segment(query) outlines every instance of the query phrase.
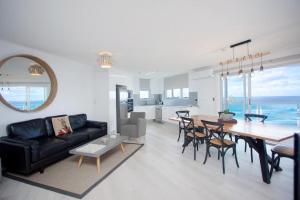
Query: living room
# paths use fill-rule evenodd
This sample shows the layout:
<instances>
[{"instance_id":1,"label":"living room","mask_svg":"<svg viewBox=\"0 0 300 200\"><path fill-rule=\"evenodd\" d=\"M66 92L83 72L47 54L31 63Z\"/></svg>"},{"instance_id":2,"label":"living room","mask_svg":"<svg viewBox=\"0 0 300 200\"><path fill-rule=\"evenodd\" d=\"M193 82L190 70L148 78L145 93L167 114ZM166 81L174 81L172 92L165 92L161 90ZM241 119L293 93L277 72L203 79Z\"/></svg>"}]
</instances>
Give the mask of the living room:
<instances>
[{"instance_id":1,"label":"living room","mask_svg":"<svg viewBox=\"0 0 300 200\"><path fill-rule=\"evenodd\" d=\"M294 165L298 159L295 139L300 131L300 16L299 12L300 2L293 0L283 2L263 1L241 1L235 0L228 2L183 0L167 1L113 1L94 0L86 2L75 0L36 1L0 0L0 173L0 199L146 199L180 199L184 198L229 199L297 199L297 175ZM215 134L209 135L212 130L208 125L212 122L217 126ZM266 117L261 120L247 119L248 115ZM284 153L277 148L284 144ZM212 143L215 136L220 143Z\"/></svg>"}]
</instances>

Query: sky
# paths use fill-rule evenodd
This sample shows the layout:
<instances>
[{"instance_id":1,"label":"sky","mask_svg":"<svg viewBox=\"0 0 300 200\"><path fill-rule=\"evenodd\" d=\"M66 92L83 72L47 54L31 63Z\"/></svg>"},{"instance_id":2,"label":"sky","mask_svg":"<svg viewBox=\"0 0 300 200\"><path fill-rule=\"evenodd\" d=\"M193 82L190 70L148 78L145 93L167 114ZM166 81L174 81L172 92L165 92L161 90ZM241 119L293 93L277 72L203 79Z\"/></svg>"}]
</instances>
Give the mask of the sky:
<instances>
[{"instance_id":1,"label":"sky","mask_svg":"<svg viewBox=\"0 0 300 200\"><path fill-rule=\"evenodd\" d=\"M262 73L257 72L251 80L252 88L252 96L300 96L300 65L294 65L292 66L267 69ZM237 76L229 77L228 84L228 96L239 97L243 97L243 80Z\"/></svg>"}]
</instances>

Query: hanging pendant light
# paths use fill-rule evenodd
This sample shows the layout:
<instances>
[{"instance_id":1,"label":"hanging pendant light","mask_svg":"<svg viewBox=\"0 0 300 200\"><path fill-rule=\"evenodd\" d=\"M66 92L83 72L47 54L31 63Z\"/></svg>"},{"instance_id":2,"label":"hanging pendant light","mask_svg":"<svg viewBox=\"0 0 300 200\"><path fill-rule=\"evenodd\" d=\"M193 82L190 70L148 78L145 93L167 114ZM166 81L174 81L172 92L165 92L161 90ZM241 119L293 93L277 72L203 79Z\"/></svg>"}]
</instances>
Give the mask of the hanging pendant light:
<instances>
[{"instance_id":1,"label":"hanging pendant light","mask_svg":"<svg viewBox=\"0 0 300 200\"><path fill-rule=\"evenodd\" d=\"M238 72L240 79L243 75L242 62L243 61L240 61L240 65L238 66L240 66L240 70Z\"/></svg>"},{"instance_id":2,"label":"hanging pendant light","mask_svg":"<svg viewBox=\"0 0 300 200\"><path fill-rule=\"evenodd\" d=\"M112 67L112 53L105 51L101 51L103 52L99 52L99 56L100 56L98 61L100 66L102 67L100 68L103 68L108 69Z\"/></svg>"},{"instance_id":3,"label":"hanging pendant light","mask_svg":"<svg viewBox=\"0 0 300 200\"><path fill-rule=\"evenodd\" d=\"M222 67L221 79L224 80L224 73L223 68L223 64L221 65Z\"/></svg>"},{"instance_id":4,"label":"hanging pendant light","mask_svg":"<svg viewBox=\"0 0 300 200\"><path fill-rule=\"evenodd\" d=\"M253 65L253 58L251 56L252 67L251 65L250 75L253 77L255 75L255 71Z\"/></svg>"},{"instance_id":5,"label":"hanging pendant light","mask_svg":"<svg viewBox=\"0 0 300 200\"><path fill-rule=\"evenodd\" d=\"M228 63L227 61L227 69L226 76L228 77L229 76Z\"/></svg>"},{"instance_id":6,"label":"hanging pendant light","mask_svg":"<svg viewBox=\"0 0 300 200\"><path fill-rule=\"evenodd\" d=\"M262 64L262 57L263 55L261 53L261 65L259 70L261 74L262 73L263 73L264 68Z\"/></svg>"}]
</instances>

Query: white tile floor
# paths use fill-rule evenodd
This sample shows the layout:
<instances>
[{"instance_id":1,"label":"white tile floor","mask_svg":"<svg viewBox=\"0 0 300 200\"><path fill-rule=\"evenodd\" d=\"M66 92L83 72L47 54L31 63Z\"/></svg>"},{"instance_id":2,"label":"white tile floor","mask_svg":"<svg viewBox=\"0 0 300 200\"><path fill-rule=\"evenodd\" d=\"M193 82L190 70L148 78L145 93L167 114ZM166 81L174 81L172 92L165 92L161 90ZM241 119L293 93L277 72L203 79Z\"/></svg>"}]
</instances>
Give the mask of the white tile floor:
<instances>
[{"instance_id":1,"label":"white tile floor","mask_svg":"<svg viewBox=\"0 0 300 200\"><path fill-rule=\"evenodd\" d=\"M181 146L182 142L177 142L178 131L177 124L169 124L171 123L159 124L149 122L147 132L146 142L145 146L84 197L84 199L122 200L162 200L160 199L168 200L173 199L184 200L203 199L207 200L224 199L229 199L233 200L237 199L288 200L293 198L293 162L288 159L283 159L281 163L284 171L275 173L272 178L272 183L269 185L262 182L259 161L256 152L254 156L254 163L251 165L249 151L246 154L243 150L244 144L242 141L238 146L238 156L240 168L236 167L234 159L229 152L226 157L226 174L222 175L221 162L217 160L217 156L216 151L212 149L212 157L208 159L206 165L202 164L204 157L204 145L201 145L197 155L197 161L193 161L193 155L192 146L188 147L183 156L181 153L182 148ZM50 200L73 199L73 198L15 181L4 178L0 184L0 199L3 200Z\"/></svg>"}]
</instances>

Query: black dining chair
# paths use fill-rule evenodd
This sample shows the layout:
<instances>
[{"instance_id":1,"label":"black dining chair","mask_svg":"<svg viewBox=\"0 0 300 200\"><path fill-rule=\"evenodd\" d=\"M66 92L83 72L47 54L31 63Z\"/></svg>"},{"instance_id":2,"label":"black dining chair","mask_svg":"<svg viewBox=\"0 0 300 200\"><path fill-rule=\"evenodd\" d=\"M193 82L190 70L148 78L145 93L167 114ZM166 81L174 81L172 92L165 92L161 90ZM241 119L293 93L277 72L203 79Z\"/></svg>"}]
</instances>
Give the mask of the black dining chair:
<instances>
[{"instance_id":1,"label":"black dining chair","mask_svg":"<svg viewBox=\"0 0 300 200\"><path fill-rule=\"evenodd\" d=\"M261 123L265 123L264 122L268 117L267 115L257 114L246 114L245 115L244 114L245 120L249 121L253 121L254 118L258 119ZM253 164L253 150L251 146L249 145L251 157L251 161ZM237 143L239 139L243 139L243 137L239 136L236 135L235 138L235 142ZM247 143L245 140L245 149L244 147L245 151L244 149L245 153L247 150Z\"/></svg>"},{"instance_id":2,"label":"black dining chair","mask_svg":"<svg viewBox=\"0 0 300 200\"><path fill-rule=\"evenodd\" d=\"M275 168L279 168L280 163L280 159L284 157L287 158L294 159L295 157L295 150L293 146L292 145L284 144L279 143L271 149L272 155L271 167L270 171L270 175L271 177L274 169Z\"/></svg>"},{"instance_id":3,"label":"black dining chair","mask_svg":"<svg viewBox=\"0 0 300 200\"><path fill-rule=\"evenodd\" d=\"M180 111L176 111L176 114L178 118L183 117L189 117L189 112L191 111L187 110L182 110ZM181 120L180 122L179 120L179 134L177 142L178 140L179 142L182 130L184 130L184 125Z\"/></svg>"},{"instance_id":4,"label":"black dining chair","mask_svg":"<svg viewBox=\"0 0 300 200\"><path fill-rule=\"evenodd\" d=\"M200 141L204 141L206 136L204 133L198 131L200 130L196 128L194 124L194 120L191 118L185 117L181 117L182 123L184 127L184 141L182 153L183 154L187 145L192 142L194 150L194 160L196 160L196 150L198 150L199 143Z\"/></svg>"},{"instance_id":5,"label":"black dining chair","mask_svg":"<svg viewBox=\"0 0 300 200\"><path fill-rule=\"evenodd\" d=\"M218 152L218 159L222 158L222 162L223 174L225 174L225 155L227 151L231 148L233 148L233 152L234 154L237 167L239 168L239 165L237 157L236 147L236 143L233 141L225 139L226 133L223 131L224 125L223 123L201 120L205 130L206 136L206 152L205 159L203 163L204 164L206 163L207 159L207 158L210 154L210 147L214 147L217 148Z\"/></svg>"},{"instance_id":6,"label":"black dining chair","mask_svg":"<svg viewBox=\"0 0 300 200\"><path fill-rule=\"evenodd\" d=\"M236 113L232 112L228 112L220 111L219 113L218 111L219 118L220 118L222 114L226 113L227 114L231 114L233 117L236 116ZM232 139L232 134L231 133L227 133L230 138L231 141Z\"/></svg>"},{"instance_id":7,"label":"black dining chair","mask_svg":"<svg viewBox=\"0 0 300 200\"><path fill-rule=\"evenodd\" d=\"M219 117L222 116L220 115L225 113L224 111L219 111L221 112L218 112ZM228 114L232 114L234 116L237 114L233 112L226 112L227 115Z\"/></svg>"}]
</instances>

